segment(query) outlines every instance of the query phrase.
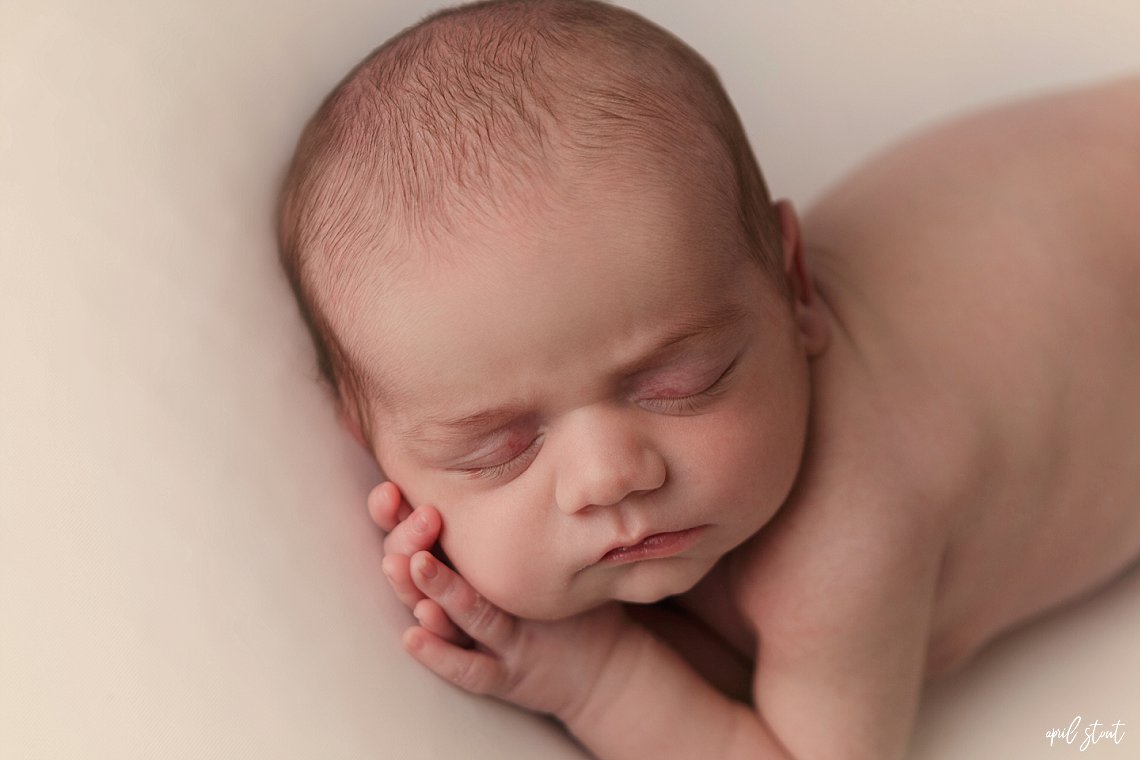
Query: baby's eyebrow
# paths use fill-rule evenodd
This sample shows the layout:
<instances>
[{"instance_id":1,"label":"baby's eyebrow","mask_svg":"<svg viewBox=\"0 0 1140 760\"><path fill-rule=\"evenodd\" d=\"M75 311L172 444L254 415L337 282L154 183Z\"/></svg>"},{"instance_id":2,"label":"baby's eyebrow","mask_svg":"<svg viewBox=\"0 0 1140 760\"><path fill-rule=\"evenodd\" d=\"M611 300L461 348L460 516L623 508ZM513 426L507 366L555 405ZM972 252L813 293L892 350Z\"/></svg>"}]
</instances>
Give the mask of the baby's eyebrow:
<instances>
[{"instance_id":1,"label":"baby's eyebrow","mask_svg":"<svg viewBox=\"0 0 1140 760\"><path fill-rule=\"evenodd\" d=\"M454 416L429 417L413 423L405 433L408 439L426 443L447 445L467 442L494 431L533 412L533 407L522 401L512 401L500 405ZM618 367L615 376L627 377L654 366L683 344L699 338L715 335L736 326L748 316L748 311L734 303L725 301L714 306L704 313L693 315L673 324L654 344L650 350Z\"/></svg>"},{"instance_id":2,"label":"baby's eyebrow","mask_svg":"<svg viewBox=\"0 0 1140 760\"><path fill-rule=\"evenodd\" d=\"M525 415L529 409L526 404L513 402L507 404L451 418L432 418L418 421L411 426L406 433L407 437L413 440L435 444L452 444L465 442L494 431Z\"/></svg>"}]
</instances>

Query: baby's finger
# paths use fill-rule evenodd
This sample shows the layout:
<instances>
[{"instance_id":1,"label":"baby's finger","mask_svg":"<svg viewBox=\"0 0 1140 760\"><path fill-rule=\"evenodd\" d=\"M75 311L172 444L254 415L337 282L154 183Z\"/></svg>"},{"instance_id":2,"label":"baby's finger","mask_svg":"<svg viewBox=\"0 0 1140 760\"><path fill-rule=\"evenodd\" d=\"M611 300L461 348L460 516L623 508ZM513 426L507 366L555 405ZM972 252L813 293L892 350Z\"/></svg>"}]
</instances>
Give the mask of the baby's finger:
<instances>
[{"instance_id":1,"label":"baby's finger","mask_svg":"<svg viewBox=\"0 0 1140 760\"><path fill-rule=\"evenodd\" d=\"M426 551L420 551L411 559L412 577L417 587L430 598L436 601L453 623L474 639L494 651L502 651L511 644L516 632L516 620L488 601L461 577Z\"/></svg>"},{"instance_id":2,"label":"baby's finger","mask_svg":"<svg viewBox=\"0 0 1140 760\"><path fill-rule=\"evenodd\" d=\"M447 616L438 603L433 600L425 598L418 601L412 611L422 627L443 639L458 646L468 647L473 643L470 637L458 628Z\"/></svg>"},{"instance_id":3,"label":"baby's finger","mask_svg":"<svg viewBox=\"0 0 1140 760\"><path fill-rule=\"evenodd\" d=\"M442 524L438 511L428 505L415 510L408 519L403 520L386 536L383 545L385 555L396 554L410 556L421 550L430 549L438 539Z\"/></svg>"},{"instance_id":4,"label":"baby's finger","mask_svg":"<svg viewBox=\"0 0 1140 760\"><path fill-rule=\"evenodd\" d=\"M442 678L467 691L478 694L496 694L501 693L506 671L501 662L493 656L478 650L461 648L442 639L424 628L417 626L408 629L403 636L404 648L419 662Z\"/></svg>"},{"instance_id":5,"label":"baby's finger","mask_svg":"<svg viewBox=\"0 0 1140 760\"><path fill-rule=\"evenodd\" d=\"M369 513L373 521L383 530L387 532L391 531L411 514L412 509L403 498L399 488L391 481L385 481L376 486L368 495L367 502Z\"/></svg>"},{"instance_id":6,"label":"baby's finger","mask_svg":"<svg viewBox=\"0 0 1140 760\"><path fill-rule=\"evenodd\" d=\"M399 601L410 610L414 609L417 603L424 599L425 595L416 586L411 577L408 557L402 555L392 554L384 557L382 564L382 570L389 581Z\"/></svg>"}]
</instances>

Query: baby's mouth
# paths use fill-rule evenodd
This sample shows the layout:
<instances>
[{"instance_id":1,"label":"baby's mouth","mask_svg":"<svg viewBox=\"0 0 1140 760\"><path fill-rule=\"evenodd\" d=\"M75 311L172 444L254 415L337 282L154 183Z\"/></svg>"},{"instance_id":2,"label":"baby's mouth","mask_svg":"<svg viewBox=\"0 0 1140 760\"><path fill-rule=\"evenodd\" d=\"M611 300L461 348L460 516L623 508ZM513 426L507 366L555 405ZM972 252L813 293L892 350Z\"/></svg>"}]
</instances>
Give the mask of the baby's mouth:
<instances>
[{"instance_id":1,"label":"baby's mouth","mask_svg":"<svg viewBox=\"0 0 1140 760\"><path fill-rule=\"evenodd\" d=\"M691 547L705 526L700 526L679 531L655 533L647 536L633 544L614 547L605 552L597 561L601 564L617 564L669 557L680 553Z\"/></svg>"}]
</instances>

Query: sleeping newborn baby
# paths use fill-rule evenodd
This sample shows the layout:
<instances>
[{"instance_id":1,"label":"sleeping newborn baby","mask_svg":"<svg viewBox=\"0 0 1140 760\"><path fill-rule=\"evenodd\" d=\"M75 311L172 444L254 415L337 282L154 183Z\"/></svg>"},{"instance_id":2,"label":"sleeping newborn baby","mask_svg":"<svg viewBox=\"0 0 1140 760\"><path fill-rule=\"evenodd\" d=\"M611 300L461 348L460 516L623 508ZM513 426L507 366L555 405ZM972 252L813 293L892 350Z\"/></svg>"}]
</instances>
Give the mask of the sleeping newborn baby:
<instances>
[{"instance_id":1,"label":"sleeping newborn baby","mask_svg":"<svg viewBox=\"0 0 1140 760\"><path fill-rule=\"evenodd\" d=\"M1140 79L1024 102L956 122L908 141L868 164L799 218L788 201L772 202L737 115L709 65L674 36L630 12L591 0L501 0L447 10L396 36L359 65L329 96L304 131L284 188L281 211L282 259L344 420L389 478L368 496L372 517L388 533L383 566L395 591L419 621L404 634L405 648L431 671L463 688L555 716L598 758L896 758L904 753L923 680L957 667L1001 631L1109 581L1140 555L1140 130Z\"/></svg>"}]
</instances>

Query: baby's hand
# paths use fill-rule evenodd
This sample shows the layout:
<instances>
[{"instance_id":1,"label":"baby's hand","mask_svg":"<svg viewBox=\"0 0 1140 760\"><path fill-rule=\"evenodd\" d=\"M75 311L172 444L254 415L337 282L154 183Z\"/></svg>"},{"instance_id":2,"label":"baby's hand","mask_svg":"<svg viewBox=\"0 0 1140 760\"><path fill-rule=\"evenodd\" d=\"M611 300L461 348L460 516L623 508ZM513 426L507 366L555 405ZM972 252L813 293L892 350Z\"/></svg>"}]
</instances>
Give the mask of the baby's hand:
<instances>
[{"instance_id":1,"label":"baby's hand","mask_svg":"<svg viewBox=\"0 0 1140 760\"><path fill-rule=\"evenodd\" d=\"M375 523L389 533L384 543L383 568L399 599L412 611L420 624L405 631L404 644L413 657L441 677L467 691L494 696L528 709L555 715L565 721L571 719L593 693L624 632L634 625L615 602L561 621L541 622L518 619L486 601L469 583L430 553L440 534L443 522L438 510L428 506L411 509L394 483L385 482L373 489L368 498L369 511Z\"/></svg>"},{"instance_id":2,"label":"baby's hand","mask_svg":"<svg viewBox=\"0 0 1140 760\"><path fill-rule=\"evenodd\" d=\"M622 636L633 627L620 605L612 602L572 617L557 621L532 621L511 616L485 599L463 578L426 551L418 551L411 559L410 572L416 586L426 597L415 606L431 605L475 642L473 646L464 647L425 624L408 628L403 637L405 647L413 657L440 677L469 692L493 696L533 711L552 714L566 722L573 720L599 688L612 660L629 638Z\"/></svg>"},{"instance_id":3,"label":"baby's hand","mask_svg":"<svg viewBox=\"0 0 1140 760\"><path fill-rule=\"evenodd\" d=\"M424 506L414 510L403 498L398 487L388 480L376 486L369 495L367 502L370 515L375 523L388 534L384 542L383 570L400 601L409 608L423 627L446 641L461 645L469 644L471 640L451 622L437 604L431 603L412 581L409 566L410 557L419 551L430 550L437 542L442 526L440 515L433 507Z\"/></svg>"}]
</instances>

